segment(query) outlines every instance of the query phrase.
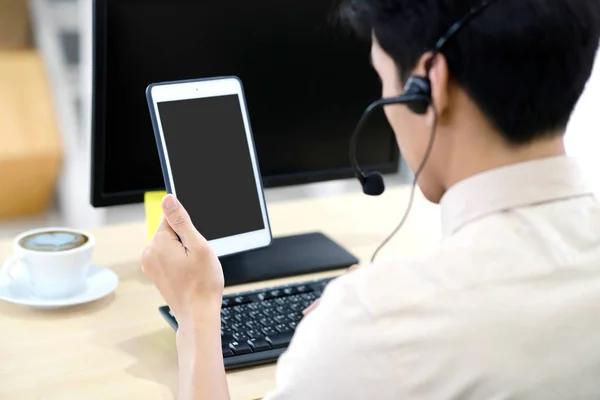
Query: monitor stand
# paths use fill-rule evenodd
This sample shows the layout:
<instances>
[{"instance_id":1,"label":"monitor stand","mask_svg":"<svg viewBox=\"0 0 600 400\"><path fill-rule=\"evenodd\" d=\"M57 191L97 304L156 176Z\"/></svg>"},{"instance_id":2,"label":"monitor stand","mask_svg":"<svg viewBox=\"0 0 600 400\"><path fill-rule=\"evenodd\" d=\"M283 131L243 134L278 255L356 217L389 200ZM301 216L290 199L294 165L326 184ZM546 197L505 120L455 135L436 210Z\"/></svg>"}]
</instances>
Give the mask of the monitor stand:
<instances>
[{"instance_id":1,"label":"monitor stand","mask_svg":"<svg viewBox=\"0 0 600 400\"><path fill-rule=\"evenodd\" d=\"M229 286L272 279L345 268L358 263L358 259L331 239L319 232L273 238L271 245L267 247L220 258L224 273L225 285Z\"/></svg>"}]
</instances>

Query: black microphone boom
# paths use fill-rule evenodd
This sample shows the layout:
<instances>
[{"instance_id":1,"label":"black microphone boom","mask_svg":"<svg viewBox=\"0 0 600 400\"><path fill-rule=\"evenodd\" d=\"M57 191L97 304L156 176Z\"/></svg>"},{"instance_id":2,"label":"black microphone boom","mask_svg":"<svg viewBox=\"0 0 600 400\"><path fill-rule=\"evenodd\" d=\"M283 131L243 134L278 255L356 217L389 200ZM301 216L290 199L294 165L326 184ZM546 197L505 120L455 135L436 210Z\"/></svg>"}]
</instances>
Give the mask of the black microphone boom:
<instances>
[{"instance_id":1,"label":"black microphone boom","mask_svg":"<svg viewBox=\"0 0 600 400\"><path fill-rule=\"evenodd\" d=\"M359 135L370 114L378 107L393 104L412 104L424 102L429 104L430 100L427 96L407 94L391 98L382 98L370 104L363 113L350 139L349 154L351 163L357 178L361 184L364 193L371 196L377 196L383 193L385 189L383 177L380 173L376 171L365 174L359 166L357 159L357 147Z\"/></svg>"}]
</instances>

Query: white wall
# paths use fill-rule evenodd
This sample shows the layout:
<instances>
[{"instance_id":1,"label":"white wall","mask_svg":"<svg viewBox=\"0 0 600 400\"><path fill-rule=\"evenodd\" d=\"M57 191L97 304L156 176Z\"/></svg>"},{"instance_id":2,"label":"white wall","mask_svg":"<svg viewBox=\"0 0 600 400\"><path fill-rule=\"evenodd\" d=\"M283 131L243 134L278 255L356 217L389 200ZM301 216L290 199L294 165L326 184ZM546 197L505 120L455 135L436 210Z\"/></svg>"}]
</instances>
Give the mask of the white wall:
<instances>
[{"instance_id":1,"label":"white wall","mask_svg":"<svg viewBox=\"0 0 600 400\"><path fill-rule=\"evenodd\" d=\"M567 153L579 159L582 164L588 179L600 192L600 50L597 54L594 69L591 77L569 123L565 138Z\"/></svg>"}]
</instances>

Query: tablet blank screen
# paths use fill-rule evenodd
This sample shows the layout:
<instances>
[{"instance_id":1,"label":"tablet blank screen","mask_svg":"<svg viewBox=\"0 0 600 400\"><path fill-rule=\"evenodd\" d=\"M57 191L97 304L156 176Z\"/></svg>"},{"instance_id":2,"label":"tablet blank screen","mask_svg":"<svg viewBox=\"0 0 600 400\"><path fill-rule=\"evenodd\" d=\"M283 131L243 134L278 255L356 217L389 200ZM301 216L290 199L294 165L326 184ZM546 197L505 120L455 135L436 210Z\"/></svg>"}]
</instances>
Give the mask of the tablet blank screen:
<instances>
[{"instance_id":1,"label":"tablet blank screen","mask_svg":"<svg viewBox=\"0 0 600 400\"><path fill-rule=\"evenodd\" d=\"M157 103L171 169L175 191L178 198L187 209L195 226L207 240L211 240L264 229L260 203L238 96L234 95L164 102Z\"/></svg>"}]
</instances>

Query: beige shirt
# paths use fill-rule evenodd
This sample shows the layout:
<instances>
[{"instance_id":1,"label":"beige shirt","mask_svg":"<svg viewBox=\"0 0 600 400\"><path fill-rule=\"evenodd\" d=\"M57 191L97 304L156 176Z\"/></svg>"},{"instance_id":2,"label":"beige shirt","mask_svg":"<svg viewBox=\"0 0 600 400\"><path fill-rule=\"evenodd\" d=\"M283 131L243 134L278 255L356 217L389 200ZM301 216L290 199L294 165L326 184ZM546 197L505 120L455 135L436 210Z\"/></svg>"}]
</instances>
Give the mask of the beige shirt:
<instances>
[{"instance_id":1,"label":"beige shirt","mask_svg":"<svg viewBox=\"0 0 600 400\"><path fill-rule=\"evenodd\" d=\"M556 157L501 168L474 176L452 187L441 201L443 239L435 253L420 263L391 262L365 266L330 283L319 307L302 321L288 350L280 359L277 374L277 388L265 399L272 400L368 399L403 399L442 400L446 399L583 400L600 398L600 204L586 184L575 161L566 157Z\"/></svg>"}]
</instances>

